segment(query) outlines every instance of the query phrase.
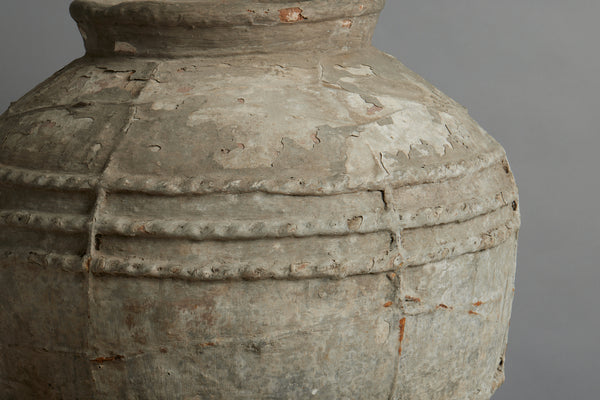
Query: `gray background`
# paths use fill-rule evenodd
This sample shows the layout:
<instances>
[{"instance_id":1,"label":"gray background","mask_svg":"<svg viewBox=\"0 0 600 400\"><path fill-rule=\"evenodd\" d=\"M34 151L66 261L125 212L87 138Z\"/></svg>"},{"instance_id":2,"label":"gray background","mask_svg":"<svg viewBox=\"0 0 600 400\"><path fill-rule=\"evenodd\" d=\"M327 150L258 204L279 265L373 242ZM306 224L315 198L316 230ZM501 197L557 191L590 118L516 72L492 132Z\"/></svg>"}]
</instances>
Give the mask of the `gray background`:
<instances>
[{"instance_id":1,"label":"gray background","mask_svg":"<svg viewBox=\"0 0 600 400\"><path fill-rule=\"evenodd\" d=\"M600 128L597 120L600 115L600 22L600 2L596 0L417 0L407 1L389 0L375 35L375 45L395 56L469 109L472 116L505 146L520 187L523 222L520 241L516 298L510 335L506 383L495 396L494 400L599 399L600 387L600 273L597 252L600 247L600 214L598 204L600 193ZM0 112L16 99L71 60L83 54L81 39L67 12L69 0L2 0L0 7Z\"/></svg>"}]
</instances>

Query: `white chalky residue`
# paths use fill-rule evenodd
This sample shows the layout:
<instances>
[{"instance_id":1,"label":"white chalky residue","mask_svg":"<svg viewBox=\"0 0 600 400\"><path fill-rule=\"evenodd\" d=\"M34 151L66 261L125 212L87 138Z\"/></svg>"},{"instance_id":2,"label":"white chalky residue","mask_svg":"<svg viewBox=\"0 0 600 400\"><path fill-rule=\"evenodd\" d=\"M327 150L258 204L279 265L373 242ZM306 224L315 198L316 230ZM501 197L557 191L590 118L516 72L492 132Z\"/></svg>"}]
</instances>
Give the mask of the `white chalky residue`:
<instances>
[{"instance_id":1,"label":"white chalky residue","mask_svg":"<svg viewBox=\"0 0 600 400\"><path fill-rule=\"evenodd\" d=\"M353 75L360 76L374 76L373 68L367 65L360 65L360 67L350 67L339 65L335 65L335 68L342 71L345 71Z\"/></svg>"},{"instance_id":2,"label":"white chalky residue","mask_svg":"<svg viewBox=\"0 0 600 400\"><path fill-rule=\"evenodd\" d=\"M357 93L349 93L345 98L347 106L353 111L362 114L366 114L370 106L371 108L373 104L368 103Z\"/></svg>"},{"instance_id":3,"label":"white chalky residue","mask_svg":"<svg viewBox=\"0 0 600 400\"><path fill-rule=\"evenodd\" d=\"M161 101L157 101L153 103L152 102L151 109L156 111L161 110L171 111L176 110L178 106L178 102Z\"/></svg>"},{"instance_id":4,"label":"white chalky residue","mask_svg":"<svg viewBox=\"0 0 600 400\"><path fill-rule=\"evenodd\" d=\"M443 122L436 121L424 105L414 102L404 102L403 107L388 117L393 120L393 124L381 124L376 121L362 127L360 135L374 153L392 153L400 151L408 156L413 146L421 145L425 142L432 146L435 152L441 156L445 155L446 147L451 147L449 140L449 133ZM441 119L453 119L449 114L440 114Z\"/></svg>"},{"instance_id":5,"label":"white chalky residue","mask_svg":"<svg viewBox=\"0 0 600 400\"><path fill-rule=\"evenodd\" d=\"M382 344L386 343L390 334L390 324L382 318L380 318L377 322L375 333L375 339L377 343Z\"/></svg>"}]
</instances>

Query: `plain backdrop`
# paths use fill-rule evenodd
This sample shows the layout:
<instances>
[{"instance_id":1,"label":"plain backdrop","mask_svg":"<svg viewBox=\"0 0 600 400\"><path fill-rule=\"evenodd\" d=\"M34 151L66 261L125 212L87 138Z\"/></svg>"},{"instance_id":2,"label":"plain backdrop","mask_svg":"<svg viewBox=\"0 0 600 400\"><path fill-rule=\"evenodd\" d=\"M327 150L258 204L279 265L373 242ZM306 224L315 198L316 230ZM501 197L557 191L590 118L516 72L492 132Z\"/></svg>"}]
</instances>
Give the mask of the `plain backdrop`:
<instances>
[{"instance_id":1,"label":"plain backdrop","mask_svg":"<svg viewBox=\"0 0 600 400\"><path fill-rule=\"evenodd\" d=\"M373 40L375 45L396 57L468 108L472 116L505 147L520 188L523 223L520 240L516 297L509 341L506 383L492 399L499 400L600 399L600 229L600 130L598 120L600 116L600 0L389 0ZM0 0L0 111L71 60L83 54L82 43L75 25L68 16L68 0Z\"/></svg>"}]
</instances>

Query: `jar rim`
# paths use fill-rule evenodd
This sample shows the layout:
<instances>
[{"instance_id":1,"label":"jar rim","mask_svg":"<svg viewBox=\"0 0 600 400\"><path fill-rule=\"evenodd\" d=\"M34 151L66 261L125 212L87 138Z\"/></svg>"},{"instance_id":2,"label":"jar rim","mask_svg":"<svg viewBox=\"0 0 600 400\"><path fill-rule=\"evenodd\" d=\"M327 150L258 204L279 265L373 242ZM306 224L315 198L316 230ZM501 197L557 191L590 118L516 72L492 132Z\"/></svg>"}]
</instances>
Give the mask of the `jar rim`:
<instances>
[{"instance_id":1,"label":"jar rim","mask_svg":"<svg viewBox=\"0 0 600 400\"><path fill-rule=\"evenodd\" d=\"M76 0L71 3L71 14L77 23L84 40L87 54L99 56L122 54L132 56L155 57L210 56L283 51L329 51L344 52L369 45L380 13L386 0L307 0L296 2L287 2L268 0L229 0L226 6L219 0L171 0L167 1L133 0Z\"/></svg>"},{"instance_id":2,"label":"jar rim","mask_svg":"<svg viewBox=\"0 0 600 400\"><path fill-rule=\"evenodd\" d=\"M170 1L142 0L73 0L70 9L72 17L79 23L113 26L143 26L205 28L215 26L273 25L297 22L320 22L334 19L358 17L381 12L385 4L385 0L307 0L294 2L271 0L232 0L225 7L221 1L213 0L174 0ZM297 18L287 18L291 11L297 11Z\"/></svg>"}]
</instances>

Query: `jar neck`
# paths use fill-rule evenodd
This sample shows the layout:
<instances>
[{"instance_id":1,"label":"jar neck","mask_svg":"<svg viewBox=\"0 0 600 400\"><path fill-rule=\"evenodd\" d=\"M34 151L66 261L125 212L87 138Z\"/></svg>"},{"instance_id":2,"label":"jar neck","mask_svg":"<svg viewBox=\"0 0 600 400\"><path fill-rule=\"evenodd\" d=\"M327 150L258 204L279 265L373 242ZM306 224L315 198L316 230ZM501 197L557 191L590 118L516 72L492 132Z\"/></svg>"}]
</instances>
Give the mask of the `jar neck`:
<instances>
[{"instance_id":1,"label":"jar neck","mask_svg":"<svg viewBox=\"0 0 600 400\"><path fill-rule=\"evenodd\" d=\"M315 52L347 52L370 45L379 14L386 0L309 0L293 2L286 2L271 0L232 0L224 2L220 0L182 0L160 1L128 0L75 0L71 5L71 13L78 25L84 39L87 53L96 56L123 55L145 57L211 56L294 51Z\"/></svg>"}]
</instances>

